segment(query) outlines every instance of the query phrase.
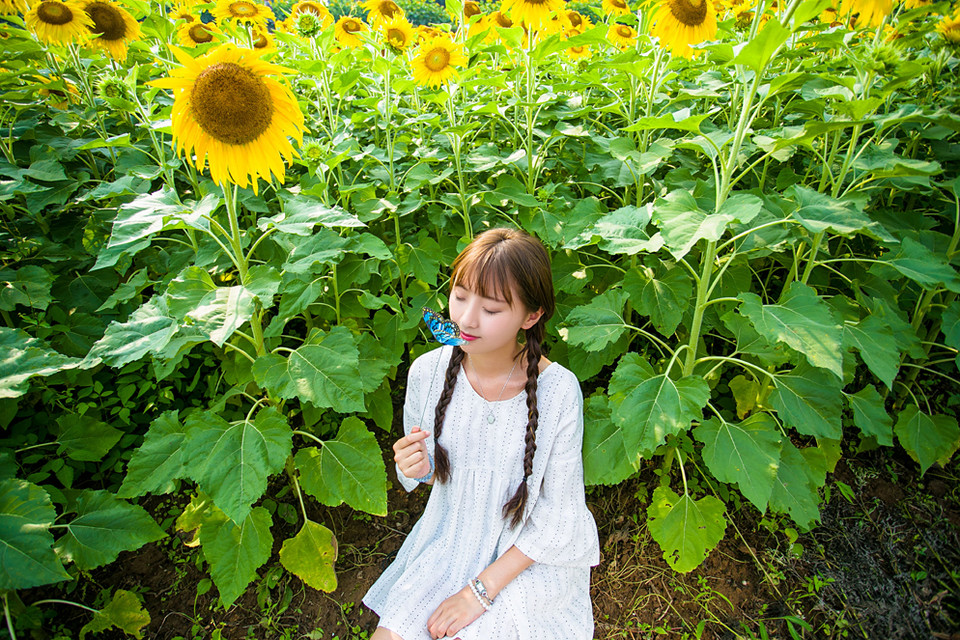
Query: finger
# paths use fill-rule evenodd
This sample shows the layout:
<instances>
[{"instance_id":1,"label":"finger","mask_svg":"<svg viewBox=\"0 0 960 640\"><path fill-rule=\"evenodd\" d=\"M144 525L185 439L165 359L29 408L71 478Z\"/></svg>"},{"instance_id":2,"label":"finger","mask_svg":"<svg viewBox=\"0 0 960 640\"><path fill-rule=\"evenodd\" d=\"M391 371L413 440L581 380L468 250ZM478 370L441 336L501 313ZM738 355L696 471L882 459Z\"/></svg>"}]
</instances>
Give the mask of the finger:
<instances>
[{"instance_id":1,"label":"finger","mask_svg":"<svg viewBox=\"0 0 960 640\"><path fill-rule=\"evenodd\" d=\"M397 440L393 446L394 451L398 451L402 449L421 442L430 436L429 432L418 430Z\"/></svg>"}]
</instances>

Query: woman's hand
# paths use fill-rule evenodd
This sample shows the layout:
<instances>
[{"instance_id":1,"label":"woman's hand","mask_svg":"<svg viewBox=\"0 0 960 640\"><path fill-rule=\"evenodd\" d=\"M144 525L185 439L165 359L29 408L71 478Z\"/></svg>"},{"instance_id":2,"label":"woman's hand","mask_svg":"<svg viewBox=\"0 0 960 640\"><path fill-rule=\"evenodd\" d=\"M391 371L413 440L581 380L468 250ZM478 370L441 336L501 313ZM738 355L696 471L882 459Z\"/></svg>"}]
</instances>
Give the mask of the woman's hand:
<instances>
[{"instance_id":1,"label":"woman's hand","mask_svg":"<svg viewBox=\"0 0 960 640\"><path fill-rule=\"evenodd\" d=\"M458 592L441 603L428 620L427 628L432 638L436 639L448 636L452 637L462 629L477 619L484 612L484 608L468 586L466 586Z\"/></svg>"},{"instance_id":2,"label":"woman's hand","mask_svg":"<svg viewBox=\"0 0 960 640\"><path fill-rule=\"evenodd\" d=\"M421 478L430 473L430 464L425 440L430 434L425 431L421 431L418 426L414 426L410 434L401 438L393 444L393 449L395 453L394 459L403 475L412 479Z\"/></svg>"}]
</instances>

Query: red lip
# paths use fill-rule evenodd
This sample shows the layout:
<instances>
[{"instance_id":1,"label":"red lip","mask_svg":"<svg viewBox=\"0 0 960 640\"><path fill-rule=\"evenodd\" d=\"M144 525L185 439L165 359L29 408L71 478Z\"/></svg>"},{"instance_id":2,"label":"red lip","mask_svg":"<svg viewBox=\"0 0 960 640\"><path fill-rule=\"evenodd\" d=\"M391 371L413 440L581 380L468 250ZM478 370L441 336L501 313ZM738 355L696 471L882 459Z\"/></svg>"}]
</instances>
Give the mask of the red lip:
<instances>
[{"instance_id":1,"label":"red lip","mask_svg":"<svg viewBox=\"0 0 960 640\"><path fill-rule=\"evenodd\" d=\"M466 340L471 341L477 339L477 337L467 333L461 331L460 336L462 338Z\"/></svg>"}]
</instances>

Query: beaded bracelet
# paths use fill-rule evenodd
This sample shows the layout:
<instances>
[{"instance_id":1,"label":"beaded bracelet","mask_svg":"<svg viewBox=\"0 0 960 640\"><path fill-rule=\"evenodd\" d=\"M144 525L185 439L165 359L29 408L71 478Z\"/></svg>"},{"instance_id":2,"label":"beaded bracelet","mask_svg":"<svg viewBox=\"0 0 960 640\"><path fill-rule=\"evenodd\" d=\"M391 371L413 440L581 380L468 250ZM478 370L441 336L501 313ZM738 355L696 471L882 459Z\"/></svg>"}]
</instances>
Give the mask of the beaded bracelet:
<instances>
[{"instance_id":1,"label":"beaded bracelet","mask_svg":"<svg viewBox=\"0 0 960 640\"><path fill-rule=\"evenodd\" d=\"M477 599L485 611L489 611L492 604L486 596L486 592L479 580L477 579L468 582L468 586L473 594ZM475 585L478 583L480 584L480 589Z\"/></svg>"},{"instance_id":2,"label":"beaded bracelet","mask_svg":"<svg viewBox=\"0 0 960 640\"><path fill-rule=\"evenodd\" d=\"M429 482L432 478L435 467L433 457L428 453L428 459L430 470L425 476L418 478L413 479L418 482L423 483Z\"/></svg>"}]
</instances>

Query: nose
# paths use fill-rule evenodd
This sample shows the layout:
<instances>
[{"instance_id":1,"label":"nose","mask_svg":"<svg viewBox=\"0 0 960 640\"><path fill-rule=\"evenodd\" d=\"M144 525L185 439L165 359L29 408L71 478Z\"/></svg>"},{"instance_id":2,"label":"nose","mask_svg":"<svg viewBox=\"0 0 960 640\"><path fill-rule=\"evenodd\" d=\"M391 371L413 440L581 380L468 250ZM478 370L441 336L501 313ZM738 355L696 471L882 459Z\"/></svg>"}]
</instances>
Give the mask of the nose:
<instances>
[{"instance_id":1,"label":"nose","mask_svg":"<svg viewBox=\"0 0 960 640\"><path fill-rule=\"evenodd\" d=\"M481 305L478 297L474 296L468 296L467 300L463 303L460 318L460 324L462 328L472 329L477 327L481 309Z\"/></svg>"}]
</instances>

